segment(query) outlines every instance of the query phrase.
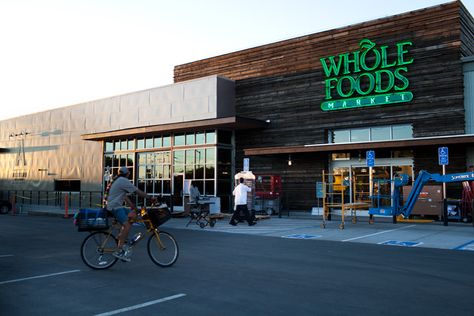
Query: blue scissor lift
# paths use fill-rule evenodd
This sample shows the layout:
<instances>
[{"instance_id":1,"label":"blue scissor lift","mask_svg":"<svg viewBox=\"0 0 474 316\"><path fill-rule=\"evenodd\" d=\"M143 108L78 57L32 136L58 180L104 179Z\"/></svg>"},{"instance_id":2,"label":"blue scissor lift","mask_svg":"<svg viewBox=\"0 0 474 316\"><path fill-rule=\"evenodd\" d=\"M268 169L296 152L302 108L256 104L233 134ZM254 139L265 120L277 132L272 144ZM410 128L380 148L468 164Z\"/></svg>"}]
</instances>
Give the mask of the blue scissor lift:
<instances>
[{"instance_id":1,"label":"blue scissor lift","mask_svg":"<svg viewBox=\"0 0 474 316\"><path fill-rule=\"evenodd\" d=\"M392 181L391 198L390 206L385 206L381 205L381 201L388 199L388 197L379 193L379 194L372 196L373 207L369 208L370 222L373 223L373 215L393 216L393 222L395 223L401 220L407 220L410 215L422 189L427 182L431 181L439 183L446 183L468 181L474 180L474 172L469 172L443 175L427 173L427 171L421 170L418 176L414 182L411 190L404 204L403 205L399 195L402 187L408 184L409 179L409 175L405 174L401 174L395 177ZM444 214L445 225L447 225L447 215Z\"/></svg>"}]
</instances>

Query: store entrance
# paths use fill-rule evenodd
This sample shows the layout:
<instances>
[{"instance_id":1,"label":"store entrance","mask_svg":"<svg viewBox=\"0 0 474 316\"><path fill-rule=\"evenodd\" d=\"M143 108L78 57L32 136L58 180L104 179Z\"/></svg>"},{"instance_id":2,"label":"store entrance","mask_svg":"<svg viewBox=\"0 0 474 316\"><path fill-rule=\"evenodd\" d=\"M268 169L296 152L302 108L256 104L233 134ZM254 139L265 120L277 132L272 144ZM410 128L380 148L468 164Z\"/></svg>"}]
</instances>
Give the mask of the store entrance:
<instances>
[{"instance_id":1,"label":"store entrance","mask_svg":"<svg viewBox=\"0 0 474 316\"><path fill-rule=\"evenodd\" d=\"M403 159L379 159L376 166L370 168L364 165L358 160L332 161L331 166L333 175L339 175L344 181L349 188L343 199L348 203L355 203L359 202L366 203L371 203L371 196L378 194L388 197L381 202L388 205L380 205L383 206L390 206L391 184L395 175L402 173L408 174L413 178L413 162L410 158Z\"/></svg>"}]
</instances>

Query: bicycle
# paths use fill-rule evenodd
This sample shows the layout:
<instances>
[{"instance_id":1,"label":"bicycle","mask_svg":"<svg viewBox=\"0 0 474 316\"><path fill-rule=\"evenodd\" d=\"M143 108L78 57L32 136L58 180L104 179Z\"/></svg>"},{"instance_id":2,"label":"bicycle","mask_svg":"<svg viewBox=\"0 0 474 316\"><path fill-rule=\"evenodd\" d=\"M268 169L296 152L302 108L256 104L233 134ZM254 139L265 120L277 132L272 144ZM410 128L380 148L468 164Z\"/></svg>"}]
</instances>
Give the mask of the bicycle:
<instances>
[{"instance_id":1,"label":"bicycle","mask_svg":"<svg viewBox=\"0 0 474 316\"><path fill-rule=\"evenodd\" d=\"M122 227L113 217L112 224L108 230L102 231L93 231L83 241L81 247L81 257L84 263L91 268L98 270L111 268L119 259L112 255L117 250L118 244L118 240L114 232ZM144 224L149 235L147 245L147 251L150 258L154 263L161 267L170 267L177 261L179 254L178 244L174 237L169 233L161 230L157 227L163 223L157 223L150 211L143 207L140 212L139 217L132 222ZM131 245L129 245L129 249L137 245L138 242L145 237L146 233L144 233Z\"/></svg>"}]
</instances>

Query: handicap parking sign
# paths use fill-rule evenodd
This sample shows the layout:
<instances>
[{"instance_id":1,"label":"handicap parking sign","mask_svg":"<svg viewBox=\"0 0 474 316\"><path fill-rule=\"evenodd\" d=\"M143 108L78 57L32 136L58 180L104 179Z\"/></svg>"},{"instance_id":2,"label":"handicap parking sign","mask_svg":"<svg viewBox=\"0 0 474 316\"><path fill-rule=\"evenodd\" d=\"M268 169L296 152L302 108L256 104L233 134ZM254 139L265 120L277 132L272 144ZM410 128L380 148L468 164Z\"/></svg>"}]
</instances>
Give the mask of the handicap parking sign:
<instances>
[{"instance_id":1,"label":"handicap parking sign","mask_svg":"<svg viewBox=\"0 0 474 316\"><path fill-rule=\"evenodd\" d=\"M449 154L448 147L439 147L438 150L439 165L448 165L449 163Z\"/></svg>"},{"instance_id":2,"label":"handicap parking sign","mask_svg":"<svg viewBox=\"0 0 474 316\"><path fill-rule=\"evenodd\" d=\"M375 164L375 152L372 150L370 150L366 152L366 158L367 166L369 167L373 167Z\"/></svg>"}]
</instances>

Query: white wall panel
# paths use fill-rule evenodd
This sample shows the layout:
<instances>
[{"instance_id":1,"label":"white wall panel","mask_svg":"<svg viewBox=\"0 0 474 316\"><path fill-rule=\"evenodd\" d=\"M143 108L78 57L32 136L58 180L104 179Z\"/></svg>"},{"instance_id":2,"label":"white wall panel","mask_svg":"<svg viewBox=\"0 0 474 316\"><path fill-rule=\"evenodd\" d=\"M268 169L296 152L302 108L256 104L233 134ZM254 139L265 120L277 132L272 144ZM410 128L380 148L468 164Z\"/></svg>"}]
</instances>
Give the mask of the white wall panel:
<instances>
[{"instance_id":1,"label":"white wall panel","mask_svg":"<svg viewBox=\"0 0 474 316\"><path fill-rule=\"evenodd\" d=\"M187 82L183 84L184 88L184 99L190 99L207 97L208 96L216 93L217 89L217 77L213 76L214 77L207 77L202 79L192 80Z\"/></svg>"},{"instance_id":2,"label":"white wall panel","mask_svg":"<svg viewBox=\"0 0 474 316\"><path fill-rule=\"evenodd\" d=\"M234 82L217 76L211 76L204 78L146 90L42 112L7 120L0 122L0 148L8 149L9 152L0 153L0 190L14 189L53 190L54 179L81 179L82 189L92 191L101 189L102 181L102 142L82 141L81 135L92 133L144 126L175 123L187 121L216 118L223 114L235 113L233 96ZM20 137L8 137L13 133L21 133L23 130L29 133L25 138L24 146L28 178L24 181L16 181L12 179ZM218 99L217 94L219 83L224 95ZM218 109L223 106L231 108ZM44 168L48 171L38 171Z\"/></svg>"},{"instance_id":3,"label":"white wall panel","mask_svg":"<svg viewBox=\"0 0 474 316\"><path fill-rule=\"evenodd\" d=\"M162 124L162 122L169 122L172 117L171 112L172 114L172 103L164 103L158 106L152 106L142 107L138 109L139 120L140 124L149 125Z\"/></svg>"},{"instance_id":4,"label":"white wall panel","mask_svg":"<svg viewBox=\"0 0 474 316\"><path fill-rule=\"evenodd\" d=\"M148 90L146 91L138 92L121 96L120 99L120 112L125 112L131 110L136 110L141 107L150 105L150 91Z\"/></svg>"},{"instance_id":5,"label":"white wall panel","mask_svg":"<svg viewBox=\"0 0 474 316\"><path fill-rule=\"evenodd\" d=\"M184 97L184 83L178 83L180 84L170 85L153 89L150 90L150 106L161 106L159 105L170 103L177 100L182 100Z\"/></svg>"}]
</instances>

